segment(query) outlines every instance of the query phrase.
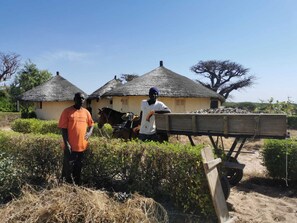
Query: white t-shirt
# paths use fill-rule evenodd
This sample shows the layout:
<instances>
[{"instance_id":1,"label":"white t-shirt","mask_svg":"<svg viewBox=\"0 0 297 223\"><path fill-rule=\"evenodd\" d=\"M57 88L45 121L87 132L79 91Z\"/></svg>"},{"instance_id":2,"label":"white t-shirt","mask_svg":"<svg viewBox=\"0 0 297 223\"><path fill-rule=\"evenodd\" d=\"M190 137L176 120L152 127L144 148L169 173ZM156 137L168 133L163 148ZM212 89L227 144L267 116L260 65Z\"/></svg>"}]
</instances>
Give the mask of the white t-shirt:
<instances>
[{"instance_id":1,"label":"white t-shirt","mask_svg":"<svg viewBox=\"0 0 297 223\"><path fill-rule=\"evenodd\" d=\"M144 134L149 135L154 134L156 133L155 116L151 116L150 121L147 121L146 118L148 114L152 111L169 111L170 113L170 110L163 102L157 101L153 104L149 105L146 99L141 102L142 119L141 121L140 134Z\"/></svg>"}]
</instances>

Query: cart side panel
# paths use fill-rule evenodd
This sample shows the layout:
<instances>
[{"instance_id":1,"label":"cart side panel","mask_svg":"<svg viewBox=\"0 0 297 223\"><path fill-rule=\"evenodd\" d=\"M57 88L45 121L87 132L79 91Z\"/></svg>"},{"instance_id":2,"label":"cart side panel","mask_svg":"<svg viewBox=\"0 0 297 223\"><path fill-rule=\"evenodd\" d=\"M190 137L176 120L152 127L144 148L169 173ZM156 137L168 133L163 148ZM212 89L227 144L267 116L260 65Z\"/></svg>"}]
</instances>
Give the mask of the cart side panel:
<instances>
[{"instance_id":1,"label":"cart side panel","mask_svg":"<svg viewBox=\"0 0 297 223\"><path fill-rule=\"evenodd\" d=\"M175 131L192 131L192 116L175 115L173 116L168 116L170 117L168 121L169 121L169 123L170 129L168 130Z\"/></svg>"},{"instance_id":2,"label":"cart side panel","mask_svg":"<svg viewBox=\"0 0 297 223\"><path fill-rule=\"evenodd\" d=\"M196 115L196 119L197 131L199 133L222 133L226 127L226 121L225 121L223 116L219 116L211 115L212 116L206 115Z\"/></svg>"},{"instance_id":3,"label":"cart side panel","mask_svg":"<svg viewBox=\"0 0 297 223\"><path fill-rule=\"evenodd\" d=\"M261 114L195 114L171 113L169 114L156 114L156 126L158 131L163 131L172 132L179 134L208 135L237 136L246 136L268 138L285 138L287 129L287 119L285 115Z\"/></svg>"},{"instance_id":4,"label":"cart side panel","mask_svg":"<svg viewBox=\"0 0 297 223\"><path fill-rule=\"evenodd\" d=\"M259 134L265 136L276 136L283 137L285 138L287 134L287 117L284 115L275 115L271 116L267 115L263 116L264 115L260 116L260 125L259 123L260 129Z\"/></svg>"},{"instance_id":5,"label":"cart side panel","mask_svg":"<svg viewBox=\"0 0 297 223\"><path fill-rule=\"evenodd\" d=\"M229 129L228 134L233 134L252 135L258 135L260 126L259 125L259 116L249 115L229 115L228 117L229 125Z\"/></svg>"}]
</instances>

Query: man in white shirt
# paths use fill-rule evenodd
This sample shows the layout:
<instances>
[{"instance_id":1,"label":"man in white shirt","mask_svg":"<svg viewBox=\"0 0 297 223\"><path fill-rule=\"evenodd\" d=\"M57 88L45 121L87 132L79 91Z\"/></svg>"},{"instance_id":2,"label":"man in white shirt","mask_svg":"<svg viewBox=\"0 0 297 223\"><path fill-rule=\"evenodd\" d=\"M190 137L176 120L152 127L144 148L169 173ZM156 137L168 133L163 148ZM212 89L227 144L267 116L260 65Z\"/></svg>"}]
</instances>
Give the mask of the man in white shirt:
<instances>
[{"instance_id":1,"label":"man in white shirt","mask_svg":"<svg viewBox=\"0 0 297 223\"><path fill-rule=\"evenodd\" d=\"M155 117L154 114L157 113L170 113L171 111L163 102L156 100L159 95L159 91L156 87L152 87L149 91L149 99L141 101L141 110L140 117L141 121L139 135L139 139L143 141L150 140L156 141L160 141L160 139L156 133Z\"/></svg>"}]
</instances>

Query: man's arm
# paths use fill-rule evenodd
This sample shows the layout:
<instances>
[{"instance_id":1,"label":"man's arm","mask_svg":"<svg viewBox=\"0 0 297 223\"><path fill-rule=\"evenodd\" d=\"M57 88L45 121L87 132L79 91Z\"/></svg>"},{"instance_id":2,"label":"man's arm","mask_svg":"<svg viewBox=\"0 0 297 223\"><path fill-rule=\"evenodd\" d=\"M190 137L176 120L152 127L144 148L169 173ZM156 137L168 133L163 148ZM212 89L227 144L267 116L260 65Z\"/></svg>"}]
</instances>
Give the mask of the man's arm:
<instances>
[{"instance_id":1,"label":"man's arm","mask_svg":"<svg viewBox=\"0 0 297 223\"><path fill-rule=\"evenodd\" d=\"M157 110L153 110L150 112L149 113L146 118L147 121L149 121L152 115L157 114L171 113L171 110L164 104L162 104L162 108Z\"/></svg>"},{"instance_id":2,"label":"man's arm","mask_svg":"<svg viewBox=\"0 0 297 223\"><path fill-rule=\"evenodd\" d=\"M88 140L89 139L93 132L94 126L95 125L88 127L87 134L86 132L85 139Z\"/></svg>"},{"instance_id":3,"label":"man's arm","mask_svg":"<svg viewBox=\"0 0 297 223\"><path fill-rule=\"evenodd\" d=\"M70 154L71 152L71 148L68 137L68 130L66 128L62 128L61 130L62 132L62 137L64 142L65 148L65 149L69 151Z\"/></svg>"}]
</instances>

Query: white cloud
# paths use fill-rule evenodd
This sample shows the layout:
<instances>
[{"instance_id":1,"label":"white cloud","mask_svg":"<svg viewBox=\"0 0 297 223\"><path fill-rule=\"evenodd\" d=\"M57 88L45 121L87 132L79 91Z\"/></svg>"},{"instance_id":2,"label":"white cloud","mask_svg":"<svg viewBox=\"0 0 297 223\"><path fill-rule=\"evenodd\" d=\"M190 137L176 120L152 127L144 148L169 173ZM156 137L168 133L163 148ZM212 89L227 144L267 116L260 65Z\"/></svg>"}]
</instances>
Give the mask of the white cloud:
<instances>
[{"instance_id":1,"label":"white cloud","mask_svg":"<svg viewBox=\"0 0 297 223\"><path fill-rule=\"evenodd\" d=\"M78 62L83 62L87 59L88 55L87 53L78 52L72 51L62 50L60 51L52 52L48 52L43 55L42 57L47 60L54 61L61 61Z\"/></svg>"}]
</instances>

